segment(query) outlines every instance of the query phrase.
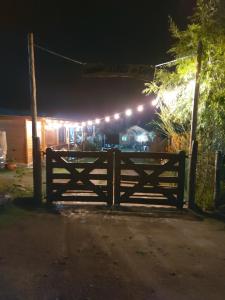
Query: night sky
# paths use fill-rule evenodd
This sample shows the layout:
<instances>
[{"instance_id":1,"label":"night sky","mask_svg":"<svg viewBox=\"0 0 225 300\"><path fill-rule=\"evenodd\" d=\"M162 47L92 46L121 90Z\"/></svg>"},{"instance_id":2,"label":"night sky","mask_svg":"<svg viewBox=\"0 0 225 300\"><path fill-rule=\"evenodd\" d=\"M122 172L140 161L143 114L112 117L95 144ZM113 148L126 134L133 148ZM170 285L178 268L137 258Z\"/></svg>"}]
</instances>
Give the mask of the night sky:
<instances>
[{"instance_id":1,"label":"night sky","mask_svg":"<svg viewBox=\"0 0 225 300\"><path fill-rule=\"evenodd\" d=\"M27 31L32 30L35 34L35 42L40 45L69 57L89 63L120 64L146 64L153 65L166 61L170 58L167 52L171 44L171 40L168 29L168 16L170 15L181 28L185 28L188 16L192 14L196 0L120 1L95 1L75 1L71 2L61 1L59 6L54 0L42 6L40 0L36 5L31 1L27 2L21 1L8 1L8 4L1 4L0 15L0 37L1 41L0 54L0 108L24 111L29 111L29 90L27 44ZM112 79L82 78L82 67L36 49L36 69L38 93L37 97L39 113L44 113L51 116L58 115L80 119L103 117L108 114L123 110L134 105L148 101L147 97L141 94L144 87L144 81L129 79Z\"/></svg>"}]
</instances>

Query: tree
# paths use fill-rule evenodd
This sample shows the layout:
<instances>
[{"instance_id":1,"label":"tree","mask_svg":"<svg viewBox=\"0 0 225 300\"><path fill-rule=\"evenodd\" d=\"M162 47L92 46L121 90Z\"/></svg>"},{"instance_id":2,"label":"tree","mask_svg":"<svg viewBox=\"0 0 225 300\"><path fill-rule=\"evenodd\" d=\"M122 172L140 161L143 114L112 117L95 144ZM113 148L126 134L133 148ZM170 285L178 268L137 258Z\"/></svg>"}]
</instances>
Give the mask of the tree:
<instances>
[{"instance_id":1,"label":"tree","mask_svg":"<svg viewBox=\"0 0 225 300\"><path fill-rule=\"evenodd\" d=\"M160 108L159 116L161 121L161 126L166 133L170 135L178 130L189 133L190 129L191 112L194 89L194 83L196 68L196 52L199 39L203 44L203 59L201 77L201 83L199 109L198 116L198 137L203 150L221 149L225 149L225 66L225 4L224 0L197 0L197 3L194 15L190 18L190 22L185 31L179 30L175 23L170 19L170 30L175 41L173 46L169 51L176 60L168 65L156 69L154 81L146 83L145 94L155 93L158 100L158 105Z\"/></svg>"},{"instance_id":2,"label":"tree","mask_svg":"<svg viewBox=\"0 0 225 300\"><path fill-rule=\"evenodd\" d=\"M225 0L197 0L195 11L192 17L190 17L188 26L184 31L180 30L170 18L170 31L174 40L174 44L169 51L175 60L168 65L164 65L156 69L153 81L145 84L146 88L143 92L147 94L155 93L158 104L159 111L157 124L173 141L173 150L188 149L190 131L192 103L194 94L195 77L196 69L197 47L201 39L203 46L203 53L199 104L198 113L198 119L197 138L199 142L199 161L197 171L197 200L199 205L204 208L212 206L213 180L213 157L212 153L216 150L225 150L225 44Z\"/></svg>"}]
</instances>

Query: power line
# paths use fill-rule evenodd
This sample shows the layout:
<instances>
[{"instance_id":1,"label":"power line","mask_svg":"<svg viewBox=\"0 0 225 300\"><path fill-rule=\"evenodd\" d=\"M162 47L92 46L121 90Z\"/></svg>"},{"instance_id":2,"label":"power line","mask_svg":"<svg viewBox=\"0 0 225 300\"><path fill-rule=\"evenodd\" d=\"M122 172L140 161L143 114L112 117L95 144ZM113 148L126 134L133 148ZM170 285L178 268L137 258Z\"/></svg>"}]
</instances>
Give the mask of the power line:
<instances>
[{"instance_id":1,"label":"power line","mask_svg":"<svg viewBox=\"0 0 225 300\"><path fill-rule=\"evenodd\" d=\"M35 44L34 46L39 49L48 53L54 55L71 62L82 65L86 65L87 64L86 62L82 62L71 58L67 56L61 54L51 50L39 45ZM177 59L162 63L155 65L152 66L156 68L166 65L171 64L172 64L178 61L193 57L195 55L189 55Z\"/></svg>"},{"instance_id":2,"label":"power line","mask_svg":"<svg viewBox=\"0 0 225 300\"><path fill-rule=\"evenodd\" d=\"M84 65L87 63L79 61L66 56L58 53L54 51L48 49L39 45L35 44L35 47L44 51L51 54L59 57L69 61L72 62L73 62L77 64Z\"/></svg>"},{"instance_id":3,"label":"power line","mask_svg":"<svg viewBox=\"0 0 225 300\"><path fill-rule=\"evenodd\" d=\"M177 59L173 60L163 63L155 65L156 68L159 67L170 64L177 62L181 60L182 60L193 57L195 55L190 55L182 57L181 57Z\"/></svg>"}]
</instances>

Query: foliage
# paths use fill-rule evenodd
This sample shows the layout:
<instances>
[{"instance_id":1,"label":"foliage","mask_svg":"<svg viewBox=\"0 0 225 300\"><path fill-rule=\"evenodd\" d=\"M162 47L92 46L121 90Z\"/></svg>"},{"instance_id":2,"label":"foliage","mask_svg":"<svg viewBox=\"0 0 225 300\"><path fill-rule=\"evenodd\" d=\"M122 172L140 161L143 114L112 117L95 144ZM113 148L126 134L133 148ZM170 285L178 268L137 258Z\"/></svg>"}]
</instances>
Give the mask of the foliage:
<instances>
[{"instance_id":1,"label":"foliage","mask_svg":"<svg viewBox=\"0 0 225 300\"><path fill-rule=\"evenodd\" d=\"M175 60L169 64L156 69L154 80L150 83L146 83L144 93L149 94L155 93L158 101L159 117L158 126L170 137L175 138L182 133L183 143L187 151L191 124L192 104L194 93L196 66L196 54L199 41L201 40L203 47L202 67L200 81L200 94L198 112L198 121L197 136L199 143L199 153L205 154L199 158L198 174L199 178L203 179L202 174L209 174L212 181L212 173L209 166L202 157L208 157L208 155L218 149L225 150L225 63L225 0L197 0L197 3L194 14L189 20L189 24L185 30L180 30L174 22L170 18L170 31L174 40L174 44L169 51ZM173 150L180 150L181 144L175 142ZM201 192L202 186L206 186L206 180L198 190L197 193L203 197ZM185 144L185 136L187 140Z\"/></svg>"},{"instance_id":2,"label":"foliage","mask_svg":"<svg viewBox=\"0 0 225 300\"><path fill-rule=\"evenodd\" d=\"M204 51L201 76L201 83L199 107L198 118L198 136L201 141L207 141L210 142L201 146L208 149L225 148L224 142L225 140L225 89L224 85L225 79L225 15L223 7L224 1L208 0L198 0L196 10L186 30L181 31L171 19L170 22L170 30L175 42L173 46L169 51L177 61L156 70L154 81L146 84L144 92L148 94L153 93L157 94L158 103L160 109L160 117L165 130L167 132L169 127L176 131L176 126L186 131L190 131L190 126L192 102L194 90L194 84L196 68L196 51L199 39L202 41Z\"/></svg>"},{"instance_id":3,"label":"foliage","mask_svg":"<svg viewBox=\"0 0 225 300\"><path fill-rule=\"evenodd\" d=\"M6 170L1 170L0 175L0 194L8 194L14 199L18 197L30 197L32 194L31 182L27 183L25 179L29 177L29 182L31 177L28 169L20 167L14 172Z\"/></svg>"}]
</instances>

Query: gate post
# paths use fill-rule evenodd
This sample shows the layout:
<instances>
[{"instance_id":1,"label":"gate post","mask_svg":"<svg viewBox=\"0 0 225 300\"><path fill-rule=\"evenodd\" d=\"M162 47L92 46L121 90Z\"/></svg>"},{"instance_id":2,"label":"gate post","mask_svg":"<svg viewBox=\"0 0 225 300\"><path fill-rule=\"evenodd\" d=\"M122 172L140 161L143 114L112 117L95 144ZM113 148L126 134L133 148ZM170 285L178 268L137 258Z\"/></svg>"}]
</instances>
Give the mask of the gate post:
<instances>
[{"instance_id":1,"label":"gate post","mask_svg":"<svg viewBox=\"0 0 225 300\"><path fill-rule=\"evenodd\" d=\"M114 175L113 177L114 170L113 172L114 164L114 153L113 149L111 149L107 151L107 161L108 165L107 170L107 184L108 188L107 203L110 208L113 204L113 185Z\"/></svg>"},{"instance_id":2,"label":"gate post","mask_svg":"<svg viewBox=\"0 0 225 300\"><path fill-rule=\"evenodd\" d=\"M184 196L184 192L185 174L185 160L186 154L185 156L185 151L180 151L179 154L179 161L178 178L178 186L177 203L177 208L181 209L183 208Z\"/></svg>"},{"instance_id":3,"label":"gate post","mask_svg":"<svg viewBox=\"0 0 225 300\"><path fill-rule=\"evenodd\" d=\"M51 204L51 200L52 186L52 150L51 148L47 148L46 151L46 200L48 205Z\"/></svg>"},{"instance_id":4,"label":"gate post","mask_svg":"<svg viewBox=\"0 0 225 300\"><path fill-rule=\"evenodd\" d=\"M192 149L191 154L189 165L188 184L188 207L191 209L195 209L196 207L195 199L196 181L196 175L197 161L198 147L198 143L197 141L193 141L192 145Z\"/></svg>"},{"instance_id":5,"label":"gate post","mask_svg":"<svg viewBox=\"0 0 225 300\"><path fill-rule=\"evenodd\" d=\"M120 179L121 167L120 169L121 160L120 155L121 151L117 149L115 149L114 152L114 204L117 208L120 204Z\"/></svg>"}]
</instances>

